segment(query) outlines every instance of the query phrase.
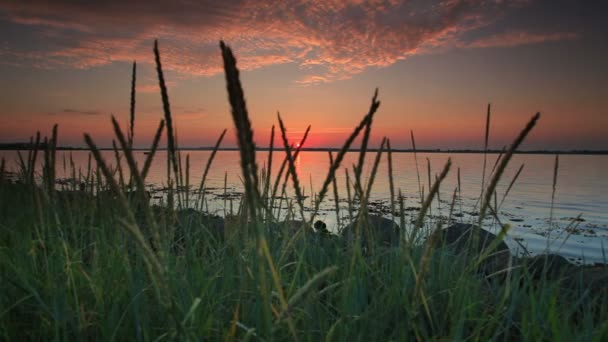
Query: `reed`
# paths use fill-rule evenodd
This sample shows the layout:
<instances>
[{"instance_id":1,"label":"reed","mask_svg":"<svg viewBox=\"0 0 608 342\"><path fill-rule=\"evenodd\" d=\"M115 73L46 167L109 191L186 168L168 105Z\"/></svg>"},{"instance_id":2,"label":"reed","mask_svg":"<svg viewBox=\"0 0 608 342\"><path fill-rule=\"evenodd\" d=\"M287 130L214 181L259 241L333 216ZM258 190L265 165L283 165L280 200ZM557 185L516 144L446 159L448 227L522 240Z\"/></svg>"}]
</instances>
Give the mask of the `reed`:
<instances>
[{"instance_id":1,"label":"reed","mask_svg":"<svg viewBox=\"0 0 608 342\"><path fill-rule=\"evenodd\" d=\"M447 222L449 225L452 221L453 214L456 201L458 192L458 187L454 187L456 188L454 189L451 202L448 217Z\"/></svg>"},{"instance_id":2,"label":"reed","mask_svg":"<svg viewBox=\"0 0 608 342\"><path fill-rule=\"evenodd\" d=\"M383 151L384 153L385 146L387 142L387 138L383 138L382 143L381 141L380 147L376 155L369 178L366 188L366 190L364 198L365 198L368 202L371 195L371 194L373 183L375 179L380 162Z\"/></svg>"},{"instance_id":3,"label":"reed","mask_svg":"<svg viewBox=\"0 0 608 342\"><path fill-rule=\"evenodd\" d=\"M449 157L444 167L437 180L432 186L429 191L429 193L426 198L420 209L417 219L412 231L410 239L409 238L410 243L414 242L417 234L419 230L423 227L424 220L426 216L426 213L429 209L435 196L439 191L440 185L446 177L451 167L452 162Z\"/></svg>"},{"instance_id":4,"label":"reed","mask_svg":"<svg viewBox=\"0 0 608 342\"><path fill-rule=\"evenodd\" d=\"M303 197L298 177L296 171L294 159L291 152L291 148L287 139L286 129L282 120L280 114L276 114L280 125L281 134L286 155L288 162L288 170L291 175L291 178L293 182L293 186L296 196L296 200L298 204L300 209L301 216L304 220L304 210Z\"/></svg>"},{"instance_id":5,"label":"reed","mask_svg":"<svg viewBox=\"0 0 608 342\"><path fill-rule=\"evenodd\" d=\"M34 180L35 174L36 164L38 152L40 141L40 132L37 132L33 150L31 154L31 159L29 163L29 176L28 180L30 184L34 184L35 178Z\"/></svg>"},{"instance_id":6,"label":"reed","mask_svg":"<svg viewBox=\"0 0 608 342\"><path fill-rule=\"evenodd\" d=\"M428 158L426 158L427 162L427 170L428 188L430 191L431 187L431 183L432 185L431 178L431 166L430 159ZM430 214L432 215L432 206L430 206L429 209Z\"/></svg>"},{"instance_id":7,"label":"reed","mask_svg":"<svg viewBox=\"0 0 608 342\"><path fill-rule=\"evenodd\" d=\"M553 212L555 200L555 196L557 185L557 180L559 165L559 154L556 154L555 157L553 172L552 184L551 203L550 212L549 225L552 226L553 222Z\"/></svg>"},{"instance_id":8,"label":"reed","mask_svg":"<svg viewBox=\"0 0 608 342\"><path fill-rule=\"evenodd\" d=\"M536 124L540 117L540 113L536 113L530 120L511 145L504 155L499 164L493 177L492 177L483 197L483 201L480 210L478 223L480 226L482 222L491 199L491 195L494 191L508 163L512 157L514 152L521 144Z\"/></svg>"},{"instance_id":9,"label":"reed","mask_svg":"<svg viewBox=\"0 0 608 342\"><path fill-rule=\"evenodd\" d=\"M2 157L0 161L0 185L3 185L5 181L6 175L6 161L4 157Z\"/></svg>"},{"instance_id":10,"label":"reed","mask_svg":"<svg viewBox=\"0 0 608 342\"><path fill-rule=\"evenodd\" d=\"M125 186L125 180L122 165L122 157L118 148L114 139L112 142L116 166L116 169L118 173L119 177L119 185L121 188Z\"/></svg>"},{"instance_id":11,"label":"reed","mask_svg":"<svg viewBox=\"0 0 608 342\"><path fill-rule=\"evenodd\" d=\"M410 130L410 135L412 146L414 157L416 172L419 191L420 200L421 206L424 201L424 197L423 193L422 186L419 169L417 156L415 139L414 134L412 130Z\"/></svg>"},{"instance_id":12,"label":"reed","mask_svg":"<svg viewBox=\"0 0 608 342\"><path fill-rule=\"evenodd\" d=\"M401 191L401 189L399 189L399 195L398 193L399 203L399 209L400 216L399 214L400 224L400 228L401 226L403 232L405 232L405 214L404 201L404 197ZM403 234L403 239L402 237L401 241L404 241L405 237L405 234Z\"/></svg>"},{"instance_id":13,"label":"reed","mask_svg":"<svg viewBox=\"0 0 608 342\"><path fill-rule=\"evenodd\" d=\"M462 195L461 180L460 167L458 167L457 172L457 179L458 195L460 207L460 213L462 216L463 212L462 204L463 200Z\"/></svg>"},{"instance_id":14,"label":"reed","mask_svg":"<svg viewBox=\"0 0 608 342\"><path fill-rule=\"evenodd\" d=\"M368 112L351 134L346 140L342 148L337 154L333 164L330 168L327 176L322 186L310 220L311 225L315 217L318 212L320 204L323 200L328 190L329 185L334 177L336 172L340 165L344 156L350 147L355 138L357 137L362 129L367 126L380 106L380 101L377 100L378 90L376 89ZM360 156L360 164L362 159Z\"/></svg>"},{"instance_id":15,"label":"reed","mask_svg":"<svg viewBox=\"0 0 608 342\"><path fill-rule=\"evenodd\" d=\"M164 270L160 262L150 246L146 242L141 231L137 225L134 215L130 208L126 198L118 183L117 184L92 138L88 134L84 134L84 138L104 176L111 189L117 197L118 201L127 217L127 221L122 221L122 226L130 232L138 243L139 247L143 250L145 257L144 257L150 276L153 280L154 284L158 291L158 298L162 299L160 292Z\"/></svg>"},{"instance_id":16,"label":"reed","mask_svg":"<svg viewBox=\"0 0 608 342\"><path fill-rule=\"evenodd\" d=\"M215 157L223 139L227 131L228 130L224 129L221 134L213 148L212 152L207 161L199 187L199 193L200 205L195 206L201 210L202 210L202 206L204 201L205 195L204 190L205 182L207 178L210 169L213 161Z\"/></svg>"},{"instance_id":17,"label":"reed","mask_svg":"<svg viewBox=\"0 0 608 342\"><path fill-rule=\"evenodd\" d=\"M282 163L276 178L273 188L273 192L272 196L271 205L274 204L274 199L276 195L281 179L283 179L282 185L282 189L280 193L281 196L285 195L286 193L287 186L291 172L286 172L283 178L283 173L288 165L288 156L286 155ZM306 141L311 128L310 124L306 130L300 142L293 155L293 160L296 160L298 157L302 147Z\"/></svg>"},{"instance_id":18,"label":"reed","mask_svg":"<svg viewBox=\"0 0 608 342\"><path fill-rule=\"evenodd\" d=\"M130 112L129 131L128 138L129 146L132 150L133 146L134 134L135 120L135 116L136 94L136 63L134 60L132 68L131 90L130 103Z\"/></svg>"},{"instance_id":19,"label":"reed","mask_svg":"<svg viewBox=\"0 0 608 342\"><path fill-rule=\"evenodd\" d=\"M253 138L253 132L247 110L243 91L239 77L239 71L236 66L236 59L233 54L231 49L221 41L220 46L222 53L226 83L229 100L231 107L232 118L237 132L237 140L239 148L241 160L241 166L245 187L246 198L249 208L249 213L255 222L257 215L257 210L256 205L260 197L258 191L257 165L255 157L255 144Z\"/></svg>"},{"instance_id":20,"label":"reed","mask_svg":"<svg viewBox=\"0 0 608 342\"><path fill-rule=\"evenodd\" d=\"M43 171L43 180L46 186L46 192L51 200L54 198L55 189L56 169L56 150L58 131L58 125L54 124L52 131L52 135L49 141L45 138L44 164Z\"/></svg>"},{"instance_id":21,"label":"reed","mask_svg":"<svg viewBox=\"0 0 608 342\"><path fill-rule=\"evenodd\" d=\"M492 169L490 173L490 175L493 175L499 162L504 154L506 150L506 146L503 146L501 149L500 153L498 154L497 159L496 159Z\"/></svg>"},{"instance_id":22,"label":"reed","mask_svg":"<svg viewBox=\"0 0 608 342\"><path fill-rule=\"evenodd\" d=\"M501 207L504 202L510 191L513 187L519 176L523 170L525 164L522 164L512 179L507 188L498 206L496 206L497 210Z\"/></svg>"},{"instance_id":23,"label":"reed","mask_svg":"<svg viewBox=\"0 0 608 342\"><path fill-rule=\"evenodd\" d=\"M31 172L29 172L29 163L26 164L25 160L21 152L18 149L17 153L20 169L19 167L20 175L21 173L23 179L28 180L28 179L27 175ZM45 155L45 163L46 161L46 153ZM46 142L46 137L45 140Z\"/></svg>"},{"instance_id":24,"label":"reed","mask_svg":"<svg viewBox=\"0 0 608 342\"><path fill-rule=\"evenodd\" d=\"M373 119L373 115L371 115L365 124L365 129L363 134L361 143L359 156L358 163L355 169L354 168L356 190L359 192L359 196L361 197L363 193L362 192L362 188L363 188L361 180L361 175L364 164L366 154L369 141L369 138L371 134L371 130Z\"/></svg>"},{"instance_id":25,"label":"reed","mask_svg":"<svg viewBox=\"0 0 608 342\"><path fill-rule=\"evenodd\" d=\"M550 244L551 234L554 229L553 220L553 215L555 199L556 188L557 180L559 165L559 156L557 153L555 156L553 172L552 187L551 200L550 207L549 226L547 234L547 238L546 251L549 251ZM545 258L544 266L547 268L548 262L547 258ZM562 246L565 244L566 240L565 238ZM571 221L570 225L573 223ZM568 229L564 231L569 231ZM543 278L545 275L543 273ZM561 250L561 245L560 248Z\"/></svg>"},{"instance_id":26,"label":"reed","mask_svg":"<svg viewBox=\"0 0 608 342\"><path fill-rule=\"evenodd\" d=\"M388 171L389 187L390 200L391 212L391 216L394 221L395 217L395 192L393 172L392 151L389 138L386 142L387 152Z\"/></svg>"},{"instance_id":27,"label":"reed","mask_svg":"<svg viewBox=\"0 0 608 342\"><path fill-rule=\"evenodd\" d=\"M267 213L268 211L268 217L272 217L272 209L274 206L274 202L276 198L278 189L282 178L283 180L283 184L281 192L278 194L281 196L281 200L279 201L277 217L281 216L280 215L280 211L282 199L286 192L286 189L289 178L289 172L287 172L283 178L283 174L287 166L288 162L287 156L285 156L282 162L277 175L276 175L274 184L272 190L271 199L270 197ZM306 130L302 138L299 143L300 147L296 148L293 158L295 160L298 156L302 147L306 141L311 128L310 124Z\"/></svg>"},{"instance_id":28,"label":"reed","mask_svg":"<svg viewBox=\"0 0 608 342\"><path fill-rule=\"evenodd\" d=\"M145 180L149 171L152 162L158 147L163 130L165 126L165 121L161 120L158 128L155 134L151 148L147 157L144 164L141 174L142 179Z\"/></svg>"},{"instance_id":29,"label":"reed","mask_svg":"<svg viewBox=\"0 0 608 342\"><path fill-rule=\"evenodd\" d=\"M160 233L151 209L149 205L147 205L149 199L147 198L144 181L137 167L135 159L124 135L118 123L114 117L112 117L112 122L115 134L118 139L124 153L130 172L131 177L130 178L134 180L136 185L136 192L138 199L138 207L143 207L144 215L147 225L150 229L154 243L150 248L154 250L160 251L161 241Z\"/></svg>"},{"instance_id":30,"label":"reed","mask_svg":"<svg viewBox=\"0 0 608 342\"><path fill-rule=\"evenodd\" d=\"M177 147L175 143L175 136L171 111L168 92L165 82L157 40L155 40L154 47L154 51L157 74L163 107L164 118L167 128L168 162L167 160L168 169L172 167L172 168L176 182L179 178L178 173L178 166L176 153ZM176 185L179 187L179 183Z\"/></svg>"},{"instance_id":31,"label":"reed","mask_svg":"<svg viewBox=\"0 0 608 342\"><path fill-rule=\"evenodd\" d=\"M484 141L484 154L482 174L481 189L481 193L479 197L480 198L484 198L485 182L486 171L487 159L487 154L489 138L490 119L491 115L491 104L488 104L487 108L486 121Z\"/></svg>"},{"instance_id":32,"label":"reed","mask_svg":"<svg viewBox=\"0 0 608 342\"><path fill-rule=\"evenodd\" d=\"M352 222L354 218L353 211L354 211L353 206L353 198L351 194L351 184L350 179L349 172L347 168L345 168L345 178L347 194L348 209L350 222L351 221Z\"/></svg>"},{"instance_id":33,"label":"reed","mask_svg":"<svg viewBox=\"0 0 608 342\"><path fill-rule=\"evenodd\" d=\"M341 226L339 199L338 186L335 177L332 181L335 209L336 217L338 230L339 230ZM328 152L329 160L329 165L333 165L333 155L331 151Z\"/></svg>"},{"instance_id":34,"label":"reed","mask_svg":"<svg viewBox=\"0 0 608 342\"><path fill-rule=\"evenodd\" d=\"M266 202L267 211L269 215L267 216L266 220L269 220L272 209L270 206L270 200L269 195L272 171L272 165L274 148L275 126L274 124L271 129L270 141L269 148L267 166L267 175L264 188L263 197Z\"/></svg>"}]
</instances>

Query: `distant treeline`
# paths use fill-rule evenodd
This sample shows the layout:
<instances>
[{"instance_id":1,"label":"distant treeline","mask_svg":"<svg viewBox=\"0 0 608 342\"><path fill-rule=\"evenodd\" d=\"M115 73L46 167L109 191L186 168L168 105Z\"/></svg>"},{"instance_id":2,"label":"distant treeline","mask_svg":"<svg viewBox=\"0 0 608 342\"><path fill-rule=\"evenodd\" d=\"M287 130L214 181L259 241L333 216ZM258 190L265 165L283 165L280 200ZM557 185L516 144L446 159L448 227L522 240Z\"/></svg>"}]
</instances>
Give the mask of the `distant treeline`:
<instances>
[{"instance_id":1,"label":"distant treeline","mask_svg":"<svg viewBox=\"0 0 608 342\"><path fill-rule=\"evenodd\" d=\"M566 154L589 155L604 155L608 154L608 150L525 150L514 152L521 154ZM392 153L410 153L414 152L425 153L484 153L484 150L470 149L418 149L415 151L412 149L392 149ZM34 148L34 144L28 143L0 143L0 150L29 150ZM323 147L317 148L302 148L301 151L309 151L326 152L330 151L335 152L340 151L341 148ZM208 151L213 150L213 147L185 147L178 150L187 151ZM60 146L55 149L60 150L88 150L87 148L79 147ZM218 149L222 151L239 151L238 147L227 147ZM497 150L494 149L485 151L486 153L495 154L503 152L502 150ZM269 147L257 147L256 151L269 151ZM46 149L46 144L42 142L38 145L38 149ZM374 152L380 151L376 148L368 148L367 151ZM148 151L148 149L134 148L135 151ZM352 152L360 152L357 148L348 150ZM276 151L283 151L283 148L275 148ZM112 148L101 148L101 150L112 150ZM166 148L160 148L157 150L166 150Z\"/></svg>"},{"instance_id":2,"label":"distant treeline","mask_svg":"<svg viewBox=\"0 0 608 342\"><path fill-rule=\"evenodd\" d=\"M33 149L36 145L37 144L29 143L0 143L0 150L29 150ZM46 149L47 145L46 143L42 142L41 141L38 145L38 149Z\"/></svg>"}]
</instances>

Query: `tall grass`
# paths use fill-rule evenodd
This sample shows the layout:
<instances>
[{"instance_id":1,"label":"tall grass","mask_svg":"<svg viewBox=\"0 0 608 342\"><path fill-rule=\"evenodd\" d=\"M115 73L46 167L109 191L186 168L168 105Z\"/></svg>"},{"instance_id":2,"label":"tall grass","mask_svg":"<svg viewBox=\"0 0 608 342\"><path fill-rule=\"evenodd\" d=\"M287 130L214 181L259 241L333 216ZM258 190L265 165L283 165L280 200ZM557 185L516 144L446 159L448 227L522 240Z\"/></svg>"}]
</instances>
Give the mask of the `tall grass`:
<instances>
[{"instance_id":1,"label":"tall grass","mask_svg":"<svg viewBox=\"0 0 608 342\"><path fill-rule=\"evenodd\" d=\"M279 182L291 180L299 202L299 178L293 163L300 149L292 150L279 117L288 178L278 171L271 194L272 156L262 177L258 173L252 129L234 55L229 47L221 43L229 100L239 148L245 194L238 218L228 214L224 220L203 212L205 177L226 131L221 134L206 165L194 202L197 210L184 208L190 194L180 186L192 184L189 157L181 164L157 43L154 48L164 113L142 168L137 165L132 149L134 123L130 123L126 136L114 117L111 122L117 143L113 162L106 161L89 133L84 135L91 157L86 173L80 173L71 162L72 174L88 186L72 192L57 186L55 168L58 136L56 125L50 138L31 138L43 153L42 174L36 172L37 148L20 157L18 183L9 179L4 159L0 165L0 336L4 340L266 340L519 340L523 339L602 340L608 335L608 304L606 296L596 296L583 286L565 289L559 281L536 284L524 268L512 268L503 282L489 281L473 267L483 258L469 260L438 244L434 238L424 244L416 237L423 230L440 229L444 222L426 215L452 165L449 159L424 196L419 180L419 194L422 206L414 225L406 222L402 189L394 189L393 170L390 141L383 140L364 185L362 175L373 118L380 105L375 92L368 111L336 154L329 154L329 171L313 201L309 229L331 185L338 217L339 211L336 174L356 137L364 131L361 152L352 174L345 168L348 221L371 233L381 228L368 224L365 204L373 194L372 189L384 151L388 154L392 215L397 216L393 196L397 193L402 244L389 247L377 245L363 253L360 248L347 246L339 236L309 230L310 234L296 233L271 210ZM145 193L145 182L165 127L169 145L166 183L181 203L152 204ZM512 155L539 118L535 116L500 159L483 194L480 216L494 211L490 199ZM452 195L451 213L460 190L460 174L457 188ZM120 182L120 173L128 171L132 182Z\"/></svg>"}]
</instances>

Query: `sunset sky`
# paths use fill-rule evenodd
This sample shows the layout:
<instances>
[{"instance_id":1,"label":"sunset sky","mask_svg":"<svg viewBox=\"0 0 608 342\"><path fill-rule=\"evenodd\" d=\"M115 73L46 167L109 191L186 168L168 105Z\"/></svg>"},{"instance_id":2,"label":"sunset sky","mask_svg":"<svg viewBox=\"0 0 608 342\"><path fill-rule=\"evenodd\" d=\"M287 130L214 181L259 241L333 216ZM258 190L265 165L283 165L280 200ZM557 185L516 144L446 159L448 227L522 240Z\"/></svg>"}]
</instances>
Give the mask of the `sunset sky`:
<instances>
[{"instance_id":1,"label":"sunset sky","mask_svg":"<svg viewBox=\"0 0 608 342\"><path fill-rule=\"evenodd\" d=\"M0 142L26 141L38 130L47 135L55 122L59 124L60 146L83 146L82 132L89 132L104 147L112 143L110 115L115 114L126 127L128 119L132 61L138 62L135 146L147 147L163 113L152 53L154 38L158 40L181 147L211 146L225 127L230 130L223 146L235 146L218 41L223 38L233 49L237 57L257 144L265 147L279 110L294 141L312 124L308 147L338 146L367 111L374 89L378 86L381 105L373 126L373 145L386 135L395 148L411 148L409 130L415 133L418 148L483 148L486 103L492 103L491 147L498 148L507 145L537 110L543 115L523 149L608 149L608 46L607 1L521 0L448 0L442 1L356 0L260 1L256 0L194 1L1 1L0 6Z\"/></svg>"}]
</instances>

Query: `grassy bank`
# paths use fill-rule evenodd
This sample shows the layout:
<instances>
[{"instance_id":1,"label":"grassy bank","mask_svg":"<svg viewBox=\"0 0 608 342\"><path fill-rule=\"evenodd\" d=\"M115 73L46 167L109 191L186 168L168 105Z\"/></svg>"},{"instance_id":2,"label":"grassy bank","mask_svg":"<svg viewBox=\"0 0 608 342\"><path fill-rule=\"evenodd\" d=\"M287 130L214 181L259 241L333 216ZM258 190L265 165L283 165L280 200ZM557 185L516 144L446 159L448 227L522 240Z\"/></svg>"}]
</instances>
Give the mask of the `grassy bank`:
<instances>
[{"instance_id":1,"label":"grassy bank","mask_svg":"<svg viewBox=\"0 0 608 342\"><path fill-rule=\"evenodd\" d=\"M189 160L177 150L169 100L157 46L155 51L164 115L145 165L136 165L131 152L135 111L135 87L133 82L131 124L125 135L115 120L116 156L112 168L102 159L91 135L84 136L91 151L91 165L72 187L55 184L57 128L49 139L33 138L33 144L45 147L21 154L18 177L9 181L3 161L0 182L0 335L7 340L161 340L166 339L251 340L398 340L463 339L604 340L608 335L608 298L589 291L585 283L566 286L559 281L533 277L526 268L514 267L489 276L477 268L491 253L466 257L432 239L425 242L422 236L447 224L427 214L451 165L449 161L425 191L420 185L421 214L414 223L405 222L398 189L390 189L400 228L397 242L387 246L377 239L379 227L368 225L366 208L379 162L387 162L392 173L390 141L383 140L369 175L362 175L373 119L380 105L375 93L368 110L341 150L330 155L331 166L311 212L305 212L294 162L298 150L287 142L285 125L280 118L277 133L271 140L286 151L272 153L261 169L255 156L255 143L232 50L221 44L227 88L238 139L245 192L237 215L221 219L190 208L202 208L204 192L192 193L189 189L204 189L205 175L201 184L190 184ZM346 170L349 181L347 201L362 203L360 212L352 212L353 242L312 227L319 204L337 192L334 175L342 170L341 159L357 137L361 139L360 159L353 169ZM160 206L150 204L144 189L146 177L161 134L168 135L167 174L168 200ZM479 201L479 222L497 210L493 205L495 188L511 156L538 120L534 117L482 182L484 190ZM278 222L275 202L289 186L296 195L289 217L304 218L302 225ZM272 178L268 172L273 162L282 164L280 173ZM44 160L41 173L35 169L38 158ZM459 193L454 190L453 205ZM212 168L213 153L207 166ZM215 150L221 145L222 133Z\"/></svg>"}]
</instances>

